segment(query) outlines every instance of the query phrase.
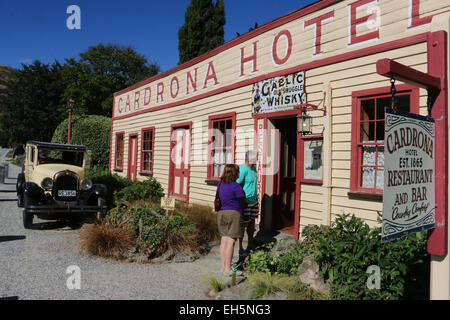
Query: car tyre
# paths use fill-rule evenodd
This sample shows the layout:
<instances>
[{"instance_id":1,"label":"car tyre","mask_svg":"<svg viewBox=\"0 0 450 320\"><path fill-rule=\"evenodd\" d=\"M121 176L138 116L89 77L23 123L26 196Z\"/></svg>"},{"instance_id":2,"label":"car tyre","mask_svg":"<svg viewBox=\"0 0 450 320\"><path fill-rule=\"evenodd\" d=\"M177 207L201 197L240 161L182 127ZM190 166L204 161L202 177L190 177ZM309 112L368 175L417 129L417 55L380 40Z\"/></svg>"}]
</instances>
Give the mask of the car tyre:
<instances>
[{"instance_id":1,"label":"car tyre","mask_svg":"<svg viewBox=\"0 0 450 320\"><path fill-rule=\"evenodd\" d=\"M25 229L31 229L31 228L33 221L33 214L27 211L26 209L30 204L31 206L32 202L30 198L28 196L24 195L23 196L23 203L24 209L22 214L23 218L23 225Z\"/></svg>"},{"instance_id":2,"label":"car tyre","mask_svg":"<svg viewBox=\"0 0 450 320\"><path fill-rule=\"evenodd\" d=\"M30 213L25 210L23 210L23 225L25 229L31 229L33 222L33 214Z\"/></svg>"},{"instance_id":3,"label":"car tyre","mask_svg":"<svg viewBox=\"0 0 450 320\"><path fill-rule=\"evenodd\" d=\"M97 220L102 220L106 215L106 209L102 209L98 211L96 215ZM106 202L104 198L99 197L98 200L98 206L101 207L105 206Z\"/></svg>"}]
</instances>

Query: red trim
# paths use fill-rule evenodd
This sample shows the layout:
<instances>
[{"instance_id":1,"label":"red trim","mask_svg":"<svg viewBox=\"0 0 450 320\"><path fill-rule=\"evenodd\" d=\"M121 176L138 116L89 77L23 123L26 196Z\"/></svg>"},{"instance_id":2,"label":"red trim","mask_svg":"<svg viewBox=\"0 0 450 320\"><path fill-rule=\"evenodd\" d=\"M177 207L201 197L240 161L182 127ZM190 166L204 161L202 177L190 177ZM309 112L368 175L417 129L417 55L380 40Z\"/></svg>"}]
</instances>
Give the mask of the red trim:
<instances>
[{"instance_id":1,"label":"red trim","mask_svg":"<svg viewBox=\"0 0 450 320\"><path fill-rule=\"evenodd\" d=\"M112 152L112 148L113 132L113 128L115 104L115 97L113 97L113 107L111 123L110 132L110 145L109 162L109 172L111 172L112 164L112 157L113 159Z\"/></svg>"},{"instance_id":2,"label":"red trim","mask_svg":"<svg viewBox=\"0 0 450 320\"><path fill-rule=\"evenodd\" d=\"M140 167L140 174L152 174L153 172L154 164L154 160L155 132L155 128L153 125L152 127L148 127L144 128L141 129L141 145L140 160L141 158ZM151 165L150 170L144 170L143 165L144 167L144 137L145 137L144 133L148 131L148 132L151 132L152 136L151 143L151 152L152 150Z\"/></svg>"},{"instance_id":3,"label":"red trim","mask_svg":"<svg viewBox=\"0 0 450 320\"><path fill-rule=\"evenodd\" d=\"M115 147L114 166L114 170L117 171L123 171L124 157L124 153L125 135L125 131L115 132ZM122 135L122 146L121 150L122 158L122 166L120 167L117 166L117 150L118 150L117 146L118 138L116 138L120 135Z\"/></svg>"},{"instance_id":4,"label":"red trim","mask_svg":"<svg viewBox=\"0 0 450 320\"><path fill-rule=\"evenodd\" d=\"M399 63L393 60L385 58L377 61L376 66L378 74L388 77L393 77L397 80L416 86L434 90L441 90L441 78L432 76L426 73L424 73L418 70Z\"/></svg>"},{"instance_id":5,"label":"red trim","mask_svg":"<svg viewBox=\"0 0 450 320\"><path fill-rule=\"evenodd\" d=\"M300 162L300 171L297 171L300 178L300 183L310 184L321 185L323 184L323 177L322 175L322 180L318 180L306 179L304 177L304 145L305 141L319 140L323 142L323 136L301 136L299 144L300 144L300 149L301 149L299 161L297 162ZM323 170L323 163L322 165L322 172Z\"/></svg>"},{"instance_id":6,"label":"red trim","mask_svg":"<svg viewBox=\"0 0 450 320\"><path fill-rule=\"evenodd\" d=\"M296 156L297 160L296 167L296 194L294 208L295 212L294 221L294 238L296 241L299 239L300 219L300 214L301 194L301 179L300 174L303 162L298 160L302 158L302 154L303 154L301 146L302 144L301 139L301 135L298 131L298 120L297 122L297 149Z\"/></svg>"},{"instance_id":7,"label":"red trim","mask_svg":"<svg viewBox=\"0 0 450 320\"><path fill-rule=\"evenodd\" d=\"M377 194L383 195L383 190L374 188L364 188L360 187L361 183L360 178L360 171L361 147L359 146L360 136L360 103L362 99L373 98L378 98L382 96L390 96L390 86L387 87L383 87L352 92L352 120L351 143L351 162L350 185L350 192ZM405 84L396 85L398 95L408 93L410 94L410 113L419 113L419 88Z\"/></svg>"},{"instance_id":8,"label":"red trim","mask_svg":"<svg viewBox=\"0 0 450 320\"><path fill-rule=\"evenodd\" d=\"M207 169L207 180L214 180L218 181L221 179L218 177L213 177L213 167L214 161L212 157L212 136L213 122L217 121L221 121L232 120L232 143L231 147L232 153L232 163L236 162L235 161L235 151L236 129L236 112L229 112L231 113L226 113L218 115L212 115L208 117L208 146Z\"/></svg>"},{"instance_id":9,"label":"red trim","mask_svg":"<svg viewBox=\"0 0 450 320\"><path fill-rule=\"evenodd\" d=\"M192 120L187 122L177 123L171 125L170 142L169 165L169 169L168 188L167 195L170 196L170 193L173 192L174 184L173 186L174 178L174 172L175 168L171 158L173 147L175 146L176 142L172 140L173 131L178 128L184 127L188 127L189 133L189 139L190 139L188 159L187 163L184 164L188 166L186 170L187 170L187 184L186 203L189 203L190 178L190 153L192 148L191 143L192 145Z\"/></svg>"},{"instance_id":10,"label":"red trim","mask_svg":"<svg viewBox=\"0 0 450 320\"><path fill-rule=\"evenodd\" d=\"M334 4L344 0L322 0L286 14L274 20L262 25L256 29L249 32L226 43L206 53L173 68L165 72L161 73L115 93L114 96L123 94L150 83L168 76L181 70L186 69L210 58L228 49L239 45L268 31L276 28L290 22Z\"/></svg>"},{"instance_id":11,"label":"red trim","mask_svg":"<svg viewBox=\"0 0 450 320\"><path fill-rule=\"evenodd\" d=\"M220 88L186 99L164 105L142 110L136 112L121 116L114 117L114 120L124 119L136 115L155 111L173 107L185 104L234 89L267 79L300 71L312 69L345 61L379 53L404 47L420 43L426 41L428 32L377 45L338 55L299 65L294 67L273 72L263 75L248 79ZM123 93L133 90L131 89ZM144 84L139 85L143 86Z\"/></svg>"},{"instance_id":12,"label":"red trim","mask_svg":"<svg viewBox=\"0 0 450 320\"><path fill-rule=\"evenodd\" d=\"M135 133L131 133L129 134L128 145L128 160L127 177L128 179L136 180L137 176L137 169L138 149L138 141L139 137L137 132ZM133 166L132 167L131 160L132 158L130 152L133 152L130 148L131 143L130 143L132 139L136 138L136 143L134 152L135 156L135 162ZM134 166L134 174L135 178L133 179L132 179L131 170Z\"/></svg>"},{"instance_id":13,"label":"red trim","mask_svg":"<svg viewBox=\"0 0 450 320\"><path fill-rule=\"evenodd\" d=\"M447 53L448 43L447 32L443 31L430 33L428 39L428 71L430 75L440 78L442 90L438 94L432 109L431 115L435 120L435 146L440 146L435 148L435 195L436 209L435 213L436 227L432 230L428 239L427 249L429 254L440 256L445 256L448 252L448 151L448 68Z\"/></svg>"}]
</instances>

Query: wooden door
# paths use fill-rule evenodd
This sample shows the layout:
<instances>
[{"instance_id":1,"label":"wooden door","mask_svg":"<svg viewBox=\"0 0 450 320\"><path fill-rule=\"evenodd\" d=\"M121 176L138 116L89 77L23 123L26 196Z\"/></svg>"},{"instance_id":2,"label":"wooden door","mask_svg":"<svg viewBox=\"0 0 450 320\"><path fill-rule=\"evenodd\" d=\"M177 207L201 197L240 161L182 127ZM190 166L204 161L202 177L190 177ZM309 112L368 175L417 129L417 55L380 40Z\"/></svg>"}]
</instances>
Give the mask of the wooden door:
<instances>
[{"instance_id":1,"label":"wooden door","mask_svg":"<svg viewBox=\"0 0 450 320\"><path fill-rule=\"evenodd\" d=\"M184 126L173 127L172 131L171 140L170 164L169 185L168 195L178 200L188 202L189 196L190 159L191 138L190 135L190 125Z\"/></svg>"},{"instance_id":2,"label":"wooden door","mask_svg":"<svg viewBox=\"0 0 450 320\"><path fill-rule=\"evenodd\" d=\"M137 164L138 142L138 136L137 134L133 134L129 136L128 153L128 170L127 175L128 179L135 180L136 180L137 174Z\"/></svg>"},{"instance_id":3,"label":"wooden door","mask_svg":"<svg viewBox=\"0 0 450 320\"><path fill-rule=\"evenodd\" d=\"M279 171L277 177L277 200L276 207L274 211L275 217L274 221L276 230L280 230L293 228L295 223L295 211L296 189L296 170L297 144L296 119L289 119L287 120L280 120L277 125L279 132L279 144L280 148L279 153Z\"/></svg>"}]
</instances>

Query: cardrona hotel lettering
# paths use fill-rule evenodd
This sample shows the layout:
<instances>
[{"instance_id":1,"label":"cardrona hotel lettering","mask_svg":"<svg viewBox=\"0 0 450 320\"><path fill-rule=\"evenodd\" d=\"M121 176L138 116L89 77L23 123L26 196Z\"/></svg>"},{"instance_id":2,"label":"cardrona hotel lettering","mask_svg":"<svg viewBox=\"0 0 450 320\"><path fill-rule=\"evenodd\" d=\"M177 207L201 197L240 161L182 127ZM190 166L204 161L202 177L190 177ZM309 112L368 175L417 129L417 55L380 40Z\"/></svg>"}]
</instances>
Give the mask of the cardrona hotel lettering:
<instances>
[{"instance_id":1,"label":"cardrona hotel lettering","mask_svg":"<svg viewBox=\"0 0 450 320\"><path fill-rule=\"evenodd\" d=\"M218 54L182 73L164 77L160 80L155 80L150 83L145 83L133 90L128 89L115 98L115 116L121 116L154 106L164 105L179 100L187 99L199 94L204 93L216 88L230 85L235 82L225 83L221 82L220 75L216 71L216 66L230 61L216 61L220 59ZM345 17L335 17L335 8L331 8L325 12L299 22L295 28L279 30L273 37L268 49L273 68L277 68L291 61L292 53L296 50L304 51L305 45L300 37L299 43L294 43L292 39L299 39L299 32L314 34L312 46L307 46L311 52L311 58L319 57L324 53L323 49L322 36L323 31L332 30L335 20L341 20ZM353 47L371 40L379 40L381 26L374 27L366 31L360 27L369 25L380 21L380 16L384 5L378 0L360 0L347 4L348 10L338 12L346 12L348 24L348 39L346 45ZM235 67L230 68L236 70L236 78L238 82L245 77L250 78L258 75L258 58L268 54L257 49L263 38L256 36L253 41L244 45L237 45L229 50L236 50ZM416 28L430 23L432 15L418 15L414 13L420 12L420 0L409 1L409 7L405 7L409 15L408 24L405 30ZM369 4L382 9L368 12L366 8ZM301 100L299 96L294 97L287 95L285 99ZM286 50L279 50L278 45L284 45ZM282 101L273 100L274 104ZM226 70L231 70L228 66ZM283 101L284 103L293 101Z\"/></svg>"}]
</instances>

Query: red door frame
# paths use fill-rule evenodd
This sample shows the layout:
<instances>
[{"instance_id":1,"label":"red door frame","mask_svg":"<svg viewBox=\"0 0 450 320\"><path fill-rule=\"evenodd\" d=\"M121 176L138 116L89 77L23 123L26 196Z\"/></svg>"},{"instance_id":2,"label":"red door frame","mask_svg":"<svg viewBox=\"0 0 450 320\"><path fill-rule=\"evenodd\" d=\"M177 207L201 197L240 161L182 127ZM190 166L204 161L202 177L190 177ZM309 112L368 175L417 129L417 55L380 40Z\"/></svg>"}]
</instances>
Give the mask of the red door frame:
<instances>
[{"instance_id":1,"label":"red door frame","mask_svg":"<svg viewBox=\"0 0 450 320\"><path fill-rule=\"evenodd\" d=\"M169 169L168 190L167 195L170 196L171 191L173 194L174 185L175 169L175 165L172 161L171 157L173 148L176 144L176 141L172 141L172 137L174 130L179 128L188 127L190 143L189 141L189 153L188 155L187 168L183 170L187 172L186 177L187 189L185 202L189 204L189 199L190 177L190 153L192 149L191 147L192 141L192 121L189 122L185 122L173 124L171 126L170 142L169 165ZM183 164L186 165L186 163Z\"/></svg>"},{"instance_id":2,"label":"red door frame","mask_svg":"<svg viewBox=\"0 0 450 320\"><path fill-rule=\"evenodd\" d=\"M297 159L296 170L296 180L295 203L294 208L295 212L294 221L294 239L297 240L299 239L300 213L300 203L301 195L300 180L300 176L298 173L300 169L300 163L299 159L301 158L300 141L301 136L298 132L298 127L297 130L297 150L296 155ZM258 119L264 119L264 127L267 135L267 122L269 118L281 118L296 117L301 113L301 109L294 109L292 110L282 111L263 114L258 114L254 115L254 120L255 132L257 132L257 123ZM262 176L263 192L265 192L266 176L264 171ZM264 143L263 159L267 158L266 157L266 151L265 147L266 143ZM276 175L273 175L274 186L275 188ZM264 215L264 211L261 210L262 216ZM263 208L262 204L259 205ZM266 140L266 134L264 138ZM265 163L265 160L262 161ZM263 166L263 170L265 171Z\"/></svg>"},{"instance_id":3,"label":"red door frame","mask_svg":"<svg viewBox=\"0 0 450 320\"><path fill-rule=\"evenodd\" d=\"M137 178L137 168L138 148L138 133L131 133L130 135L129 133L128 146L128 159L127 178L129 179L136 180ZM134 165L134 179L132 179L131 170L133 167L131 161L132 158L130 152L132 152L131 147L131 140L135 138L136 142L134 152L135 155L134 160L135 158Z\"/></svg>"}]
</instances>

